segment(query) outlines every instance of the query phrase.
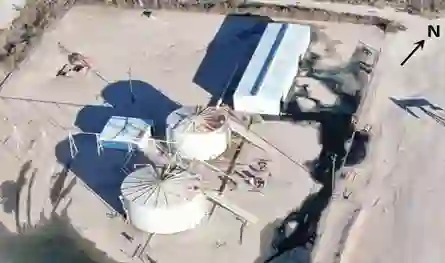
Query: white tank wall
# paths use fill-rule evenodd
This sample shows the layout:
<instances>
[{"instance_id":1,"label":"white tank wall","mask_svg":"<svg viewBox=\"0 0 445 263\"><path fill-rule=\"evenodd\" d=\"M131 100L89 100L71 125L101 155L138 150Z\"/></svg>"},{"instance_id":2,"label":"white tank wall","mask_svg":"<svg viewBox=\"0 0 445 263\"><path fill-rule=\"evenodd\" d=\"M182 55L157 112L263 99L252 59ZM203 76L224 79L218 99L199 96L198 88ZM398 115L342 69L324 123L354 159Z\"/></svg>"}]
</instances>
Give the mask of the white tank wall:
<instances>
[{"instance_id":1,"label":"white tank wall","mask_svg":"<svg viewBox=\"0 0 445 263\"><path fill-rule=\"evenodd\" d=\"M194 198L184 203L185 204L169 207L168 209L164 208L154 208L137 204L123 198L123 204L126 211L129 222L137 228L146 232L160 234L172 234L184 231L195 227L200 224L208 209L208 202L203 194L199 194Z\"/></svg>"},{"instance_id":2,"label":"white tank wall","mask_svg":"<svg viewBox=\"0 0 445 263\"><path fill-rule=\"evenodd\" d=\"M216 158L226 151L231 139L231 132L228 123L225 124L218 129L205 133L184 132L181 128L171 128L176 125L177 121L172 121L173 123L168 122L175 118L167 118L167 139L176 143L172 144L173 152L177 151L183 158L200 160L202 161L214 159ZM181 108L178 111L182 113L188 111ZM170 114L178 114L174 112Z\"/></svg>"},{"instance_id":3,"label":"white tank wall","mask_svg":"<svg viewBox=\"0 0 445 263\"><path fill-rule=\"evenodd\" d=\"M7 28L9 27L11 23L15 18L19 16L19 12L15 9L15 6L21 8L25 6L26 1L24 0L0 0L0 29Z\"/></svg>"},{"instance_id":4,"label":"white tank wall","mask_svg":"<svg viewBox=\"0 0 445 263\"><path fill-rule=\"evenodd\" d=\"M173 129L169 132L171 136L169 139L177 143L175 145L175 150L177 150L182 157L189 159L194 159L203 161L212 159L216 158L222 154L227 148L230 141L230 131L227 126L224 126L219 129L212 132L206 133L185 133Z\"/></svg>"},{"instance_id":5,"label":"white tank wall","mask_svg":"<svg viewBox=\"0 0 445 263\"><path fill-rule=\"evenodd\" d=\"M198 225L205 216L209 208L209 203L201 191L191 190L200 184L195 178L198 177L185 171L171 171L169 179L161 179L158 173L157 174L151 165L137 170L126 177L123 181L121 187L121 194L120 198L128 221L137 228L146 232L160 234L173 234L193 228Z\"/></svg>"}]
</instances>

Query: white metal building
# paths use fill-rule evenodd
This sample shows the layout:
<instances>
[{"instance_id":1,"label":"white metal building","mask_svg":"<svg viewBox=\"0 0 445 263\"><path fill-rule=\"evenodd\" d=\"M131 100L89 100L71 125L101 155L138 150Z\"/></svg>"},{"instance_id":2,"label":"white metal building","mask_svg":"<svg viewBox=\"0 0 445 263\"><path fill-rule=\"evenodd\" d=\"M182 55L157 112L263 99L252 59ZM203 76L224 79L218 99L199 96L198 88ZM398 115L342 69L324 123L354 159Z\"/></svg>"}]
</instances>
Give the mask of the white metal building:
<instances>
[{"instance_id":1,"label":"white metal building","mask_svg":"<svg viewBox=\"0 0 445 263\"><path fill-rule=\"evenodd\" d=\"M311 30L310 26L305 25L281 23L270 23L263 34L257 47L234 94L233 101L235 110L250 113L276 115L280 115L280 104L282 99L286 97L292 85L299 68L299 63L306 53L309 47L311 39Z\"/></svg>"}]
</instances>

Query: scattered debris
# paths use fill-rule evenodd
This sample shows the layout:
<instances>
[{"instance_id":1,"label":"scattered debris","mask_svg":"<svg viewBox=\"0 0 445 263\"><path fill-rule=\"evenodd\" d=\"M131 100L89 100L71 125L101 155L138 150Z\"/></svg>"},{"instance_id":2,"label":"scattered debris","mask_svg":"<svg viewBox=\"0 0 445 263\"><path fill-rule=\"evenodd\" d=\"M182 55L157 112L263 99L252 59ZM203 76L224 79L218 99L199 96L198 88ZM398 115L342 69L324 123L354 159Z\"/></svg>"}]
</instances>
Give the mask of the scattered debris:
<instances>
[{"instance_id":1,"label":"scattered debris","mask_svg":"<svg viewBox=\"0 0 445 263\"><path fill-rule=\"evenodd\" d=\"M227 245L228 244L224 241L216 241L215 244L216 248L220 248Z\"/></svg>"},{"instance_id":2,"label":"scattered debris","mask_svg":"<svg viewBox=\"0 0 445 263\"><path fill-rule=\"evenodd\" d=\"M346 188L343 192L343 199L348 200L352 193L352 191L350 191L347 189Z\"/></svg>"},{"instance_id":3,"label":"scattered debris","mask_svg":"<svg viewBox=\"0 0 445 263\"><path fill-rule=\"evenodd\" d=\"M223 179L222 185L218 192L204 191L205 196L215 204L233 213L237 219L241 221L239 243L242 244L244 232L247 225L256 223L259 219L254 215L228 200L223 195L225 184L230 182L237 186L239 180L234 179L233 174L238 174L252 187L248 191L261 193L260 190L266 187L267 179L272 176L268 166L270 160L262 159L255 163L248 165L248 170L244 170L240 172L236 172L236 160L243 144L241 143L237 148L233 158L230 164L231 167L225 173L218 168L214 168L205 161L199 160L194 160L197 158L187 158L171 151L166 165L162 167L162 171L158 172L155 164L153 169L160 176L155 178L160 182L164 183L170 180L183 180L184 178L170 172L176 168L187 172L193 162L198 162L205 163L206 167L210 167L220 175ZM307 212L302 220L296 228L300 232L296 237L302 239L305 246L312 246L316 239L316 223L321 215L319 215L328 202L326 198L331 196L335 183L335 173L343 157L342 153L338 154L330 149L322 149L331 164L328 168L324 169L328 173L327 180L323 180L324 188L320 191L314 199L318 199L319 205L323 207L314 212ZM248 125L244 125L243 121L236 117L232 111L225 108L229 121L230 131L237 134L244 140L262 149L267 153L271 152L284 156L295 164L307 171L301 164L257 134L250 130ZM64 76L71 72L78 72L83 70L92 68L86 57L79 53L75 52L70 52L63 46L59 42L59 46L67 53L68 63L63 66L57 74ZM147 238L147 240L144 245L138 244L131 258L137 257L143 261L156 262L145 253L152 235ZM64 184L62 175L61 175L52 194L51 200L54 206L63 197L61 188ZM141 188L148 187L149 192L158 191L158 196L164 195L167 204L167 190L160 194L159 185L145 182L145 185L133 185L128 187L142 187L136 192L142 192ZM69 136L69 148L72 160L76 158L79 151L73 136L70 131ZM131 70L129 72L129 86L132 96L131 98L133 105L136 101L136 97L133 93L133 88ZM361 61L361 67L366 73L371 73L372 69L366 61ZM203 191L195 183L194 187L188 187L186 191L193 192ZM134 238L125 232L119 233L130 242L134 242ZM145 10L142 15L149 18L153 17L151 11ZM113 211L106 215L110 217L115 217L119 216L119 212ZM347 200L352 193L344 191L342 196ZM128 207L124 204L125 216L129 218ZM226 245L226 242L220 243L216 243L217 248ZM284 7L283 9L294 9L299 10L299 7ZM131 156L127 155L125 166L130 160ZM179 140L174 142L167 141L167 144L179 143ZM196 148L200 143L199 142L191 145ZM70 168L68 165L64 171L66 174ZM95 74L105 80L96 70ZM126 171L130 176L134 171ZM155 206L159 205L157 198ZM366 20L366 18L356 17L360 19ZM136 197L131 201L136 201ZM135 142L130 142L129 145Z\"/></svg>"},{"instance_id":4,"label":"scattered debris","mask_svg":"<svg viewBox=\"0 0 445 263\"><path fill-rule=\"evenodd\" d=\"M237 216L242 222L246 223L255 224L258 220L258 218L249 212L241 208L235 204L231 202L222 196L216 193L208 191L204 192L204 194L212 201L231 212Z\"/></svg>"},{"instance_id":5,"label":"scattered debris","mask_svg":"<svg viewBox=\"0 0 445 263\"><path fill-rule=\"evenodd\" d=\"M121 232L121 235L125 238L130 242L131 242L135 239L134 238L130 236L130 235L125 232Z\"/></svg>"},{"instance_id":6,"label":"scattered debris","mask_svg":"<svg viewBox=\"0 0 445 263\"><path fill-rule=\"evenodd\" d=\"M152 12L153 11L145 10L142 12L142 16L144 16L148 18L150 18L152 14Z\"/></svg>"}]
</instances>

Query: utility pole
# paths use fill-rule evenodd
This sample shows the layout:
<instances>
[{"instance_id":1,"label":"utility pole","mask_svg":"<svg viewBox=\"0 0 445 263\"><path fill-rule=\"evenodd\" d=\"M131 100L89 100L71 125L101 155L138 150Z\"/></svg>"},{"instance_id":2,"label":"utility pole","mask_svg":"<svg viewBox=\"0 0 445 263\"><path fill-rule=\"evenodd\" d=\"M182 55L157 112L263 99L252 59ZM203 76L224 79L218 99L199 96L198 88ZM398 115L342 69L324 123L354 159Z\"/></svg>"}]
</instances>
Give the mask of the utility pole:
<instances>
[{"instance_id":1,"label":"utility pole","mask_svg":"<svg viewBox=\"0 0 445 263\"><path fill-rule=\"evenodd\" d=\"M332 165L331 175L332 179L331 177L332 182L331 180L332 188L332 193L334 193L335 186L335 182L336 166L337 155L338 154L334 153L331 155Z\"/></svg>"}]
</instances>

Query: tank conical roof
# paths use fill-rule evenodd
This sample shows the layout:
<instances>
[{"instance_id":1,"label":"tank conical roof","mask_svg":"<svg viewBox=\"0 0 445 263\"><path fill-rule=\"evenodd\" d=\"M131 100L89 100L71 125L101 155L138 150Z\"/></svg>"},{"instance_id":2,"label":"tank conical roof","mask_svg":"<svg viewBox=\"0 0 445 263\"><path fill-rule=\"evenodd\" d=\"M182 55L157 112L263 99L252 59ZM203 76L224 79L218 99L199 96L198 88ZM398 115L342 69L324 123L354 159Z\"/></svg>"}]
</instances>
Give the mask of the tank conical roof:
<instances>
[{"instance_id":1,"label":"tank conical roof","mask_svg":"<svg viewBox=\"0 0 445 263\"><path fill-rule=\"evenodd\" d=\"M122 197L129 201L139 205L155 208L168 208L182 203L194 197L196 193L192 190L197 184L195 176L188 172L180 169L175 169L168 172L156 171L151 165L137 170L126 177L121 186Z\"/></svg>"},{"instance_id":2,"label":"tank conical roof","mask_svg":"<svg viewBox=\"0 0 445 263\"><path fill-rule=\"evenodd\" d=\"M225 124L227 119L224 111L213 107L207 107L205 108L197 106L199 107L184 107L179 109L171 114L170 119L166 121L172 125L172 128L186 132L201 133L210 132L218 129Z\"/></svg>"}]
</instances>

